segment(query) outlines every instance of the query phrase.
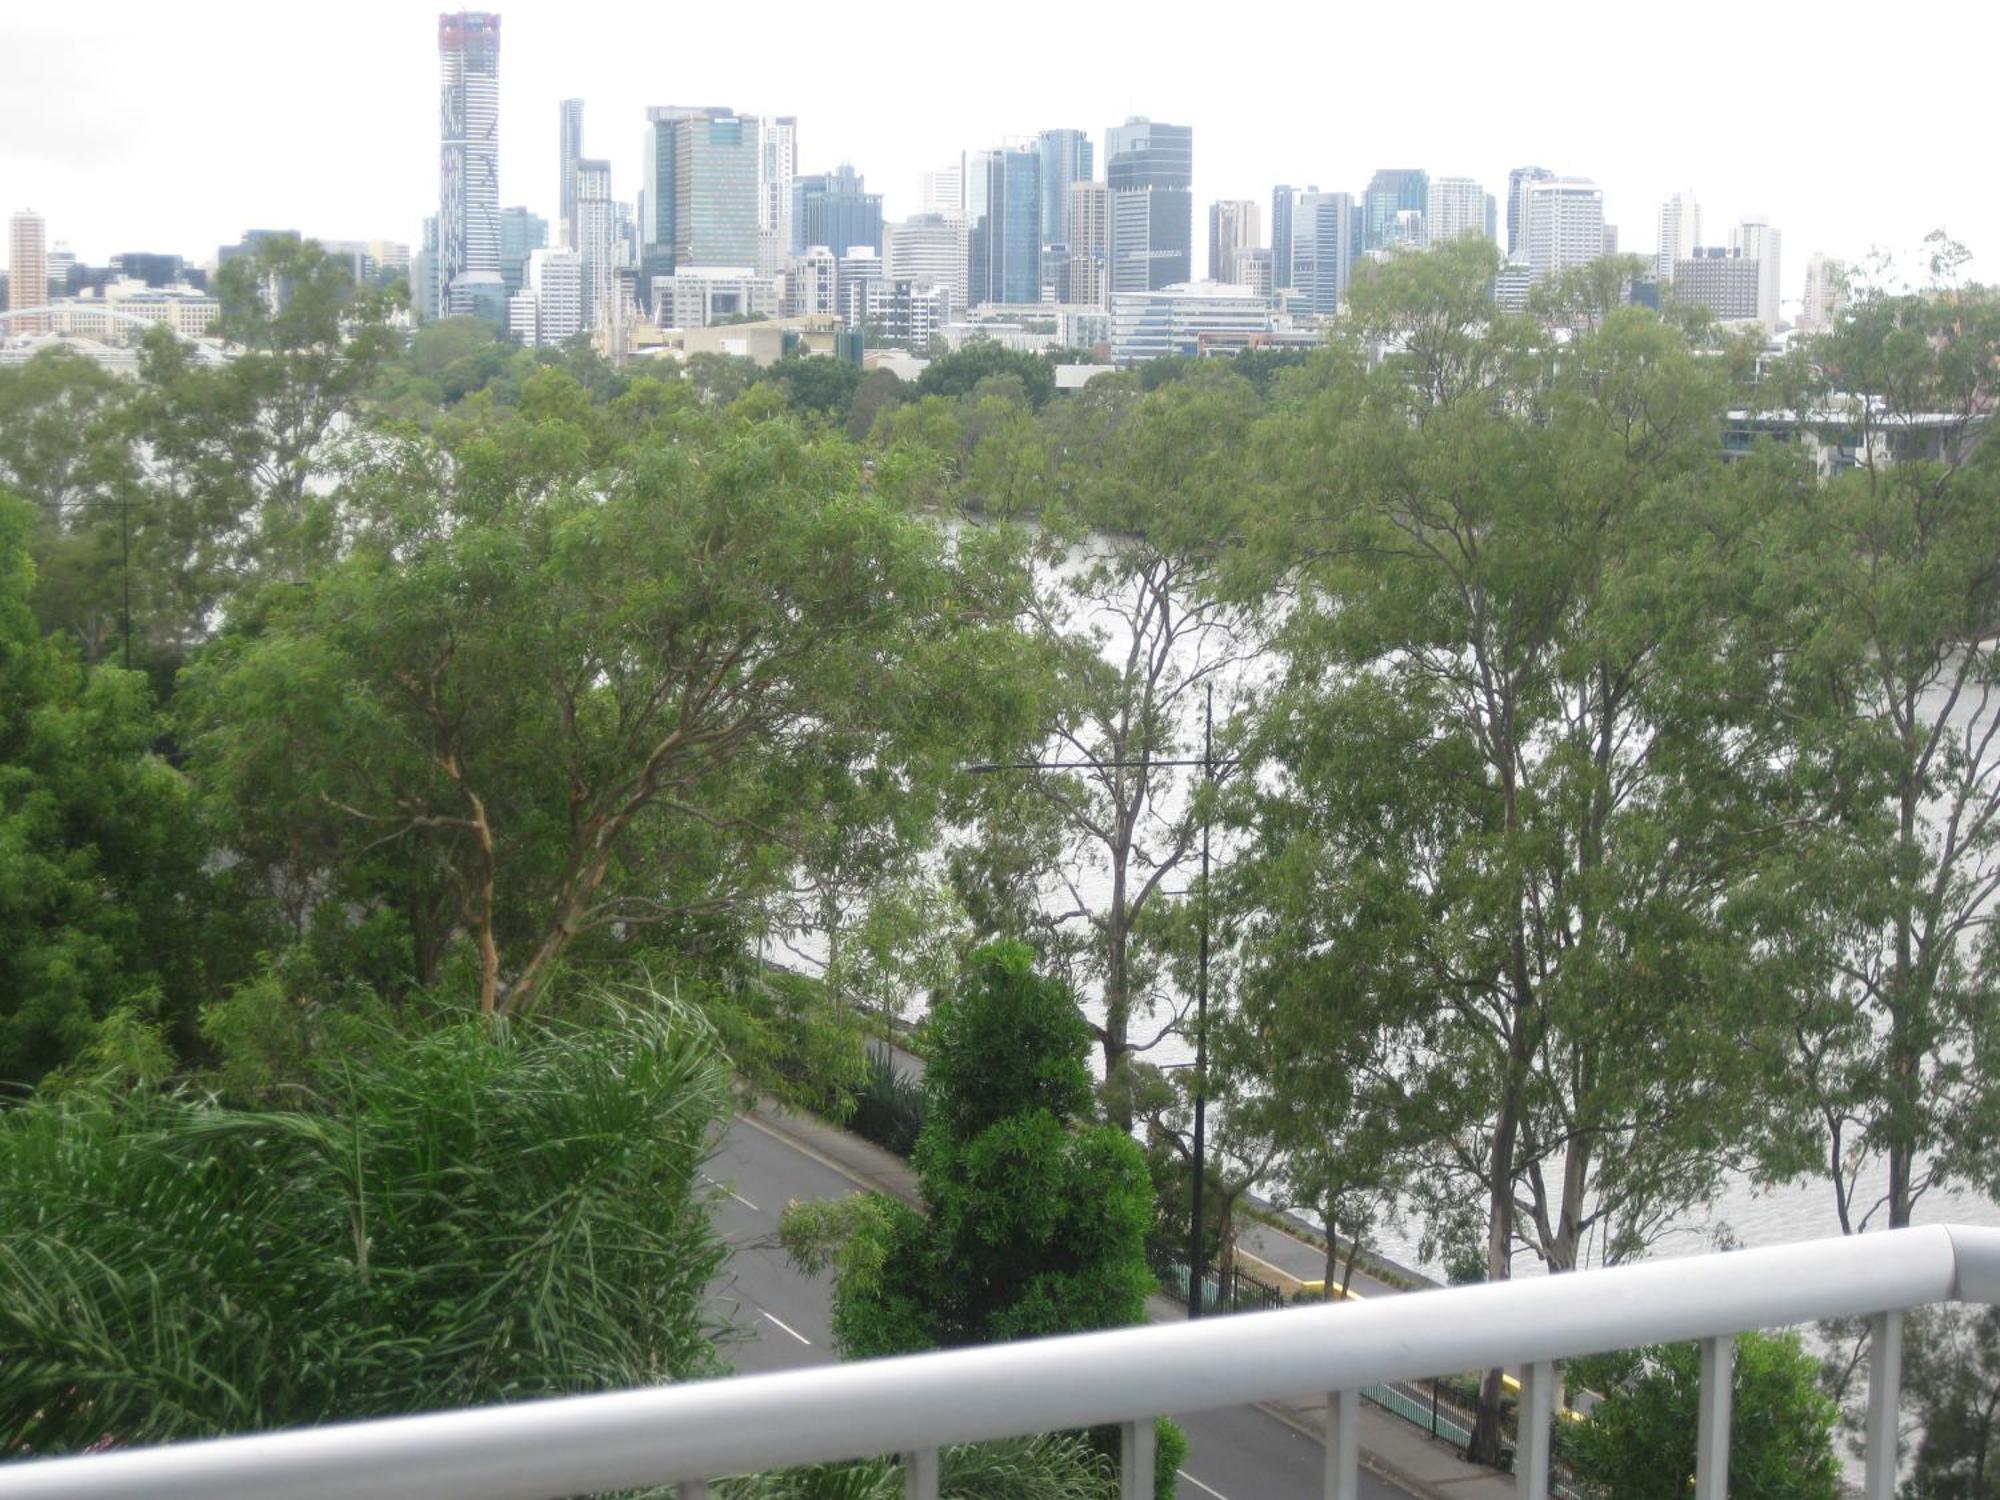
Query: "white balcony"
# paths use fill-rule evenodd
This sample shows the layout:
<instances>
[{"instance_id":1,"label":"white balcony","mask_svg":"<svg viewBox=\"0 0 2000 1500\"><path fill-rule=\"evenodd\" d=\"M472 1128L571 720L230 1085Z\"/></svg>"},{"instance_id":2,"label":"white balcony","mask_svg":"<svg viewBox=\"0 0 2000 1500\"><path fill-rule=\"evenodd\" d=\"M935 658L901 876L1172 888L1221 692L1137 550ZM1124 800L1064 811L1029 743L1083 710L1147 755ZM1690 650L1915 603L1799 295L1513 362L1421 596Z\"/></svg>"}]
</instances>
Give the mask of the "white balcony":
<instances>
[{"instance_id":1,"label":"white balcony","mask_svg":"<svg viewBox=\"0 0 2000 1500\"><path fill-rule=\"evenodd\" d=\"M668 1484L700 1497L712 1478L810 1463L901 1453L910 1500L935 1500L940 1446L1113 1422L1124 1424L1122 1487L1127 1500L1151 1500L1153 1416L1330 1392L1325 1495L1350 1500L1357 1493L1357 1391L1375 1383L1499 1365L1517 1367L1523 1385L1516 1487L1524 1500L1547 1496L1554 1362L1581 1354L1668 1341L1703 1341L1697 1500L1725 1496L1732 1336L1843 1315L1871 1318L1865 1500L1893 1500L1902 1318L1907 1309L1940 1301L2000 1302L2000 1229L1928 1227L1578 1274L902 1358L817 1369L0 1466L0 1500L342 1500L545 1499Z\"/></svg>"}]
</instances>

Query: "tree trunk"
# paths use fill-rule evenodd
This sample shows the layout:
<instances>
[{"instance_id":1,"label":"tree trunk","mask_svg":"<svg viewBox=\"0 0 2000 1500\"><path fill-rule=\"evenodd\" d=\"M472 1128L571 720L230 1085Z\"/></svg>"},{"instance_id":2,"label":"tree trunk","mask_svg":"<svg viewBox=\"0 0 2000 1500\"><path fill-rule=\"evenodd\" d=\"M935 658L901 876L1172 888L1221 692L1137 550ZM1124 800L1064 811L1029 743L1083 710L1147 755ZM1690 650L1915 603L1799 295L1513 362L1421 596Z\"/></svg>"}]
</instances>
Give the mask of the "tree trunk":
<instances>
[{"instance_id":1,"label":"tree trunk","mask_svg":"<svg viewBox=\"0 0 2000 1500\"><path fill-rule=\"evenodd\" d=\"M1352 1277L1361 1246L1360 1226L1358 1221L1350 1238L1349 1249L1340 1287L1342 1300L1346 1300L1350 1290Z\"/></svg>"},{"instance_id":2,"label":"tree trunk","mask_svg":"<svg viewBox=\"0 0 2000 1500\"><path fill-rule=\"evenodd\" d=\"M1105 1095L1109 1119L1125 1134L1130 1135L1134 1121L1128 1072L1129 1044L1128 942L1125 850L1114 849L1112 863L1112 889L1106 929L1105 1013L1102 1040L1105 1069Z\"/></svg>"}]
</instances>

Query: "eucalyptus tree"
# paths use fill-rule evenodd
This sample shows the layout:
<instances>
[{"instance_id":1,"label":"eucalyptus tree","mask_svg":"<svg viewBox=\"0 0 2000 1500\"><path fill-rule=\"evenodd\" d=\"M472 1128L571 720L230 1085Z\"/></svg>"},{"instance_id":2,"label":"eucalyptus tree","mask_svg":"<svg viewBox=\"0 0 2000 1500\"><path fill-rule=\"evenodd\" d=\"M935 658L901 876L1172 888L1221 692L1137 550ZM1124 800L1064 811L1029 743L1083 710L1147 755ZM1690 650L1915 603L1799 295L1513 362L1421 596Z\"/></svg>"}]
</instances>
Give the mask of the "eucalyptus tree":
<instances>
[{"instance_id":1,"label":"eucalyptus tree","mask_svg":"<svg viewBox=\"0 0 2000 1500\"><path fill-rule=\"evenodd\" d=\"M471 412L430 437L377 435L336 493L347 553L303 585L266 591L256 625L216 644L189 677L193 762L235 847L299 869L285 884L319 913L405 911L413 955L466 951L483 1011L530 1009L579 942L611 954L636 927L745 912L792 867L801 838L826 811L816 788L833 751L894 780L920 756L907 730L931 663L967 659L966 632L1010 628L1005 609L986 617L937 529L863 486L856 450L787 419L776 392L752 392L722 412L705 411L689 390L641 384L602 407L560 370L531 376L516 413ZM388 858L395 885L370 895L365 861Z\"/></svg>"},{"instance_id":2,"label":"eucalyptus tree","mask_svg":"<svg viewBox=\"0 0 2000 1500\"><path fill-rule=\"evenodd\" d=\"M195 617L179 622L186 646L206 632L211 604L230 591L267 576L294 579L339 551L337 513L326 477L337 445L348 432L400 343L391 321L398 293L356 286L346 262L310 240L280 235L222 267L218 289L224 312L212 331L230 346L232 358L214 365L163 331L148 337L134 409L135 430L143 447L149 501L180 542L183 568L199 576L205 590L194 598Z\"/></svg>"},{"instance_id":3,"label":"eucalyptus tree","mask_svg":"<svg viewBox=\"0 0 2000 1500\"><path fill-rule=\"evenodd\" d=\"M1357 281L1344 339L1276 450L1293 507L1276 516L1303 590L1280 636L1286 675L1266 710L1271 795L1321 810L1316 856L1296 873L1332 912L1363 911L1370 964L1407 1007L1400 1028L1405 1120L1426 1139L1432 1180L1474 1186L1485 1203L1487 1276L1505 1278L1519 1243L1559 1272L1576 1267L1593 1235L1611 1260L1636 1253L1672 1215L1713 1195L1724 1167L1761 1135L1764 1094L1752 1063L1769 1022L1756 979L1754 872L1777 838L1763 782L1769 758L1755 719L1735 713L1759 679L1728 625L1750 527L1719 467L1723 377L1672 328L1641 309L1621 309L1562 337L1494 309L1492 248L1473 242L1372 267ZM1473 1451L1490 1462L1499 1442L1497 1372L1489 1376ZM1303 954L1316 928L1291 934Z\"/></svg>"},{"instance_id":4,"label":"eucalyptus tree","mask_svg":"<svg viewBox=\"0 0 2000 1500\"><path fill-rule=\"evenodd\" d=\"M1045 648L1047 712L1042 760L1063 769L1008 771L987 819L985 849L958 862L967 906L1027 924L1080 991L1100 998L1102 1019L1094 1022L1111 1116L1128 1129L1134 1117L1128 1063L1179 1024L1173 986L1167 982L1165 912L1178 899L1197 840L1189 761L1201 753L1200 707L1206 688L1228 684L1250 654L1249 613L1225 588L1228 560L1251 508L1244 446L1263 408L1252 386L1218 367L1139 396L1124 382L1091 389L1031 449L1050 458L1041 519L1050 548L1047 580L1029 611L1029 628ZM980 460L969 473L1019 476L1027 438L1007 425L993 434L1010 442L1015 458ZM1056 895L1046 906L1026 899L1023 887L1052 876Z\"/></svg>"},{"instance_id":5,"label":"eucalyptus tree","mask_svg":"<svg viewBox=\"0 0 2000 1500\"><path fill-rule=\"evenodd\" d=\"M1819 1151L1843 1232L1907 1225L1925 1195L1953 1183L2000 1191L2000 1080L1994 896L2000 892L2000 452L1990 417L2000 379L2000 295L1942 286L1925 293L1869 292L1808 353L1814 370L1799 396L1809 431L1838 472L1823 482L1806 456L1765 468L1770 597L1788 613L1776 650L1779 706L1795 738L1797 762L1814 786L1819 815L1791 870L1793 951L1804 967L1792 1020L1797 1082L1820 1132Z\"/></svg>"}]
</instances>

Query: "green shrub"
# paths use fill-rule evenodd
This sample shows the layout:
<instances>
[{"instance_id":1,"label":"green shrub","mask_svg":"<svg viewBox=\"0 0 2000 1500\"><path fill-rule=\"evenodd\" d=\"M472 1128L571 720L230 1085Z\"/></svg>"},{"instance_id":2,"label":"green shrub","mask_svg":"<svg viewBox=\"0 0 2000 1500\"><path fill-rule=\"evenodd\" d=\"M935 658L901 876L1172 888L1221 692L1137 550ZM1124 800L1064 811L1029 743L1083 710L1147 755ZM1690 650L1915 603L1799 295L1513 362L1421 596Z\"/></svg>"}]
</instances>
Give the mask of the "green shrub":
<instances>
[{"instance_id":1,"label":"green shrub","mask_svg":"<svg viewBox=\"0 0 2000 1500\"><path fill-rule=\"evenodd\" d=\"M709 1031L689 1011L627 1007L618 1026L490 1029L470 1020L315 1061L297 1111L236 1109L207 1097L75 1079L0 1117L0 1458L49 1453L642 1384L719 1372L703 1297L724 1255L696 1189L708 1131L727 1105L727 1077Z\"/></svg>"},{"instance_id":2,"label":"green shrub","mask_svg":"<svg viewBox=\"0 0 2000 1500\"><path fill-rule=\"evenodd\" d=\"M925 1119L924 1086L900 1073L887 1053L872 1053L854 1100L854 1110L847 1127L864 1138L904 1158L912 1156Z\"/></svg>"}]
</instances>

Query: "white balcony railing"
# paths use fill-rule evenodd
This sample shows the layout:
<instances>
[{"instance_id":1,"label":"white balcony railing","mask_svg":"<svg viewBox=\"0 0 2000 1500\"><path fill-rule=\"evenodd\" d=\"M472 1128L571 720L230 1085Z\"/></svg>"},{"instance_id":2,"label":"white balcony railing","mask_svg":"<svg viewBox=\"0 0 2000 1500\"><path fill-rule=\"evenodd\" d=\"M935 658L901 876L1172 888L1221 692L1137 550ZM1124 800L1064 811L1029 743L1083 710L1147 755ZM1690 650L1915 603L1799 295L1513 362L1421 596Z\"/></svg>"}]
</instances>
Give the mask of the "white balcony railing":
<instances>
[{"instance_id":1,"label":"white balcony railing","mask_svg":"<svg viewBox=\"0 0 2000 1500\"><path fill-rule=\"evenodd\" d=\"M702 1497L711 1478L810 1463L901 1453L910 1500L934 1500L941 1445L1107 1423L1124 1423L1122 1486L1126 1500L1151 1500L1153 1416L1331 1392L1325 1487L1329 1500L1357 1495L1357 1391L1366 1384L1505 1365L1519 1368L1522 1387L1517 1483L1524 1500L1546 1497L1555 1360L1660 1341L1703 1342L1697 1500L1725 1496L1732 1340L1735 1333L1841 1316L1869 1316L1872 1330L1864 1497L1893 1500L1903 1312L1928 1302L2000 1302L2000 1230L1926 1227L1546 1278L797 1371L0 1466L0 1500L345 1500L540 1499L670 1484Z\"/></svg>"}]
</instances>

